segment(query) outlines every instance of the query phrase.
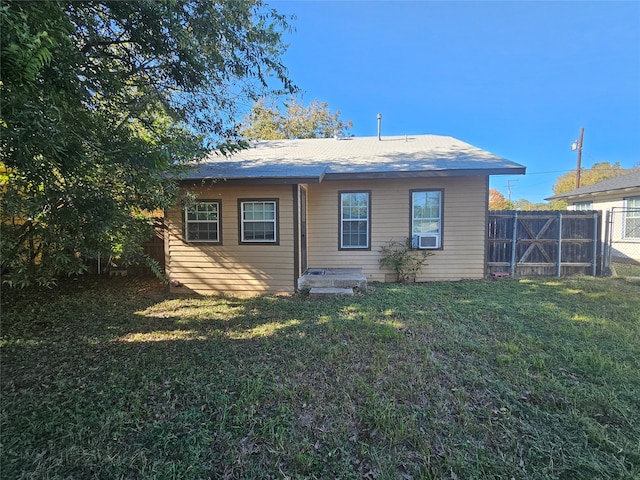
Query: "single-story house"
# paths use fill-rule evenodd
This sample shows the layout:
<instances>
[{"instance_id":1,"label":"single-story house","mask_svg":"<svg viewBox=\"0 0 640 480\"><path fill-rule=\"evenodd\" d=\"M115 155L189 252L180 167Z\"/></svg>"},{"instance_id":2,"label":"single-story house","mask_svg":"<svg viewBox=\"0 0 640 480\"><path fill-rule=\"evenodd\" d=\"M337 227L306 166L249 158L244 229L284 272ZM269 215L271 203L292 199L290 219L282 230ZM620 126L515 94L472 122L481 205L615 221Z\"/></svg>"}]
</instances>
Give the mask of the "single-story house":
<instances>
[{"instance_id":1,"label":"single-story house","mask_svg":"<svg viewBox=\"0 0 640 480\"><path fill-rule=\"evenodd\" d=\"M606 213L604 217L607 223L603 229L602 240L611 246L612 260L620 262L627 261L640 262L640 170L636 170L631 173L605 180L595 184L583 187L561 194L550 197L546 200L562 199L567 200L568 210L599 210Z\"/></svg>"},{"instance_id":2,"label":"single-story house","mask_svg":"<svg viewBox=\"0 0 640 480\"><path fill-rule=\"evenodd\" d=\"M166 230L165 239L166 272L174 291L191 291L203 294L227 294L240 295L295 292L298 278L308 269L361 269L368 281L393 281L396 275L379 267L380 248L393 240L402 242L411 237L417 247L435 252L415 281L473 279L482 278L485 272L489 175L525 174L525 167L449 136L421 135L396 137L359 137L263 141L230 156L211 155L180 179L181 192L191 194L191 200L182 202L165 213Z\"/></svg>"}]
</instances>

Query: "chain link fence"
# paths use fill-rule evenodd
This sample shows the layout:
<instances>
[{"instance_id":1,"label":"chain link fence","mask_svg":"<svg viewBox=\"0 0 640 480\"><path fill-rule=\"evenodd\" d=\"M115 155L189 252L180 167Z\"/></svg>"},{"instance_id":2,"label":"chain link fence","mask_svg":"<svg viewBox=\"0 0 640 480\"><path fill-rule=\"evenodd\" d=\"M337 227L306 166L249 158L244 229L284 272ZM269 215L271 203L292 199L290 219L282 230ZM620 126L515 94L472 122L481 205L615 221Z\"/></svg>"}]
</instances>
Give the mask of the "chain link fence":
<instances>
[{"instance_id":1,"label":"chain link fence","mask_svg":"<svg viewBox=\"0 0 640 480\"><path fill-rule=\"evenodd\" d=\"M615 207L608 211L606 217L606 226L604 248L604 273L614 276L629 277L640 277L640 208L629 208Z\"/></svg>"}]
</instances>

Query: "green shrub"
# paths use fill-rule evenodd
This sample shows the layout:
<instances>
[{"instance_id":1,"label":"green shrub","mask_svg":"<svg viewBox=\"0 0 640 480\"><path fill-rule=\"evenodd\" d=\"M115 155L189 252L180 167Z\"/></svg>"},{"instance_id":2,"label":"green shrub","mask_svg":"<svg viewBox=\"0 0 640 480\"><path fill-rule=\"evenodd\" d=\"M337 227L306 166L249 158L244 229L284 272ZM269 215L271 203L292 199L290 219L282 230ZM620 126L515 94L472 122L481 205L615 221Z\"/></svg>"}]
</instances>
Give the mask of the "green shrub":
<instances>
[{"instance_id":1,"label":"green shrub","mask_svg":"<svg viewBox=\"0 0 640 480\"><path fill-rule=\"evenodd\" d=\"M401 283L407 283L411 281L415 282L415 276L420 273L426 264L426 258L435 254L424 250L417 250L412 247L412 238L408 237L403 241L390 240L387 245L382 246L380 250L381 256L379 260L380 268L386 267L392 270L396 273L397 281Z\"/></svg>"}]
</instances>

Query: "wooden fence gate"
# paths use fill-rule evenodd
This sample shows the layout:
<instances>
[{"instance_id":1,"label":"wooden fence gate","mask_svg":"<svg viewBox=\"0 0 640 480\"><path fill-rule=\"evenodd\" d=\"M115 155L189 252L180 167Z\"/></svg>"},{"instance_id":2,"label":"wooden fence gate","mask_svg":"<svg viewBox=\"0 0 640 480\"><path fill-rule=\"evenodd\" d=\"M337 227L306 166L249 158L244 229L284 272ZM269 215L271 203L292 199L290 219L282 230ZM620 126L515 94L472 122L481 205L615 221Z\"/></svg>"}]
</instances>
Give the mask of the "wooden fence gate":
<instances>
[{"instance_id":1,"label":"wooden fence gate","mask_svg":"<svg viewBox=\"0 0 640 480\"><path fill-rule=\"evenodd\" d=\"M513 276L529 276L533 275L558 276L578 274L599 275L601 270L601 213L597 211L489 211L488 234L487 273L506 272Z\"/></svg>"}]
</instances>

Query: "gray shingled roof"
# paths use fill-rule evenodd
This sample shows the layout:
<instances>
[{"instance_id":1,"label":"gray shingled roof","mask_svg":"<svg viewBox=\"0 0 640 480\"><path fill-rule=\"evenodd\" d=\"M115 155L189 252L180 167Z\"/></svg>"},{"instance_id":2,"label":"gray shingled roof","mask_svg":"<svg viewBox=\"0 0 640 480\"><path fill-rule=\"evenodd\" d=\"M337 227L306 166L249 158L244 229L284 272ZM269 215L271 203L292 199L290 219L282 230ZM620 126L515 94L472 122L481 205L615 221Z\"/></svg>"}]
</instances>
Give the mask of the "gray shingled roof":
<instances>
[{"instance_id":1,"label":"gray shingled roof","mask_svg":"<svg viewBox=\"0 0 640 480\"><path fill-rule=\"evenodd\" d=\"M525 174L525 167L495 155L449 136L419 135L420 136L383 137L381 141L376 137L354 137L339 139L307 139L262 141L229 157L211 154L197 167L183 176L184 180L196 180L210 178L233 180L260 179L302 179L319 182L324 178L336 178L390 176L412 176L480 174Z\"/></svg>"},{"instance_id":2,"label":"gray shingled roof","mask_svg":"<svg viewBox=\"0 0 640 480\"><path fill-rule=\"evenodd\" d=\"M602 181L595 184L583 187L561 194L546 198L546 200L560 199L594 194L640 187L640 169L631 173Z\"/></svg>"}]
</instances>

